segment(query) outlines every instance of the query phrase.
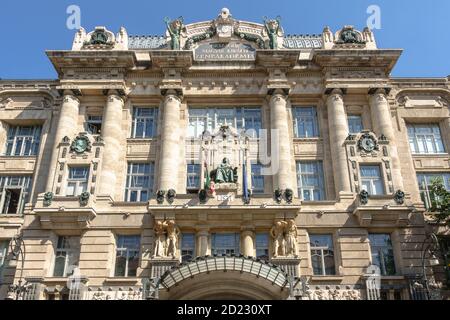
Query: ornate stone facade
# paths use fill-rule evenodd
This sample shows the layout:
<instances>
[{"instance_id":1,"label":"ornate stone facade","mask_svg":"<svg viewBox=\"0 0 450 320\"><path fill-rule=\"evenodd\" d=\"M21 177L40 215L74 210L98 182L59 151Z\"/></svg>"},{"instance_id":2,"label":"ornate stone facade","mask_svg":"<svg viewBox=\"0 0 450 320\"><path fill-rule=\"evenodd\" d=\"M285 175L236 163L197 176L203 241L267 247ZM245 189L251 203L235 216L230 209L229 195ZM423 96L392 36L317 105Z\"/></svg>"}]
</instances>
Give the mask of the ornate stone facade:
<instances>
[{"instance_id":1,"label":"ornate stone facade","mask_svg":"<svg viewBox=\"0 0 450 320\"><path fill-rule=\"evenodd\" d=\"M167 33L160 37L131 36L123 27L116 34L100 26L89 32L81 28L75 35L72 50L46 52L60 77L52 81L0 80L0 172L2 191L0 221L0 249L19 233L26 249L23 255L7 250L1 274L0 297L5 299L10 285L27 282L28 289L23 299L150 299L229 298L334 300L385 299L414 299L412 282L422 277L420 246L427 232L417 174L450 173L450 83L448 78L418 79L397 79L389 76L402 51L378 49L372 31L346 26L334 33L327 27L321 35L285 36L280 17L256 23L238 20L225 8L215 20L189 24L185 18L166 19ZM431 124L439 129L443 150L427 154L411 151L409 132L415 124ZM38 149L27 154L18 143L17 127L39 128ZM382 263L378 287L373 287L367 267ZM359 132L352 132L349 115L361 122ZM24 176L32 178L28 185L17 181ZM380 172L378 177L366 177L364 172ZM70 268L76 269L78 278L70 278ZM260 173L253 168L260 161ZM382 234L386 242L376 243ZM4 199L18 201L15 206Z\"/></svg>"}]
</instances>

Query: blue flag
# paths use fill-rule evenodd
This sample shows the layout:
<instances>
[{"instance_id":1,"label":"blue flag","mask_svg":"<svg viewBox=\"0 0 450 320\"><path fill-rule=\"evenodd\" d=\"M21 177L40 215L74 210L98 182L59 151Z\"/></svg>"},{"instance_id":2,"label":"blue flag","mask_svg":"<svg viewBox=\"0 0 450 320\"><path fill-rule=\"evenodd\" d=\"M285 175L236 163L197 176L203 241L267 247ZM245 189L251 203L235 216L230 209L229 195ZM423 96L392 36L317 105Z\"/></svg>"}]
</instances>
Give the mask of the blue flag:
<instances>
[{"instance_id":1,"label":"blue flag","mask_svg":"<svg viewBox=\"0 0 450 320\"><path fill-rule=\"evenodd\" d=\"M249 201L249 195L247 175L246 169L246 165L244 162L243 167L243 198L245 203L248 203Z\"/></svg>"}]
</instances>

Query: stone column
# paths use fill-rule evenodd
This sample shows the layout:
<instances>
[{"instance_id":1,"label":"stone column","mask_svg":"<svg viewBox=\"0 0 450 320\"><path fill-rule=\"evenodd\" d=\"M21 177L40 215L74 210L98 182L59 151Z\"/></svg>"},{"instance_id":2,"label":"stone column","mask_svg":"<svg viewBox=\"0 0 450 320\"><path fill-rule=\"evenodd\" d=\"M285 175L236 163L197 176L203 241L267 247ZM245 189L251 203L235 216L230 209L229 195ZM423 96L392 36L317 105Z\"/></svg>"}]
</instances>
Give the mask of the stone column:
<instances>
[{"instance_id":1,"label":"stone column","mask_svg":"<svg viewBox=\"0 0 450 320\"><path fill-rule=\"evenodd\" d=\"M178 181L179 162L180 128L180 111L181 99L174 93L169 91L165 97L163 109L163 116L161 128L161 149L159 163L159 181L158 185L160 190L168 191L170 189L177 191Z\"/></svg>"},{"instance_id":2,"label":"stone column","mask_svg":"<svg viewBox=\"0 0 450 320\"><path fill-rule=\"evenodd\" d=\"M113 198L116 190L116 182L117 178L116 174L120 173L119 166L122 147L121 142L123 135L122 128L122 114L124 105L124 101L120 96L113 94L108 94L107 101L103 114L102 137L105 145L103 150L102 165L100 176L99 185L97 192L100 195L109 195Z\"/></svg>"},{"instance_id":3,"label":"stone column","mask_svg":"<svg viewBox=\"0 0 450 320\"><path fill-rule=\"evenodd\" d=\"M273 175L273 185L274 189L284 190L288 188L292 189L291 150L291 142L289 133L288 118L288 114L286 108L287 103L286 96L279 92L275 92L270 99L270 108L271 126L272 130L271 137L272 141L271 145L276 147L275 150L271 150L271 154ZM278 160L278 166L274 161ZM278 139L272 140L277 137L278 135Z\"/></svg>"},{"instance_id":4,"label":"stone column","mask_svg":"<svg viewBox=\"0 0 450 320\"><path fill-rule=\"evenodd\" d=\"M56 130L54 136L54 143L53 145L51 161L49 165L49 173L46 186L46 191L53 191L54 182L55 178L55 170L57 165L59 152L58 153L58 148L64 137L66 136L72 139L77 132L78 127L78 123L79 111L80 102L78 98L71 94L65 94L63 98L63 102L60 110L59 117L57 121Z\"/></svg>"},{"instance_id":5,"label":"stone column","mask_svg":"<svg viewBox=\"0 0 450 320\"><path fill-rule=\"evenodd\" d=\"M369 100L374 131L378 136L384 134L389 141L390 151L390 155L392 162L392 178L394 187L393 191L400 190L404 191L403 181L401 171L401 167L396 144L396 139L389 105L387 99L385 89L380 89L370 96Z\"/></svg>"},{"instance_id":6,"label":"stone column","mask_svg":"<svg viewBox=\"0 0 450 320\"><path fill-rule=\"evenodd\" d=\"M241 249L242 254L249 257L253 257L255 256L254 249L254 243L253 239L254 233L250 230L246 230L241 233L241 245L242 251Z\"/></svg>"},{"instance_id":7,"label":"stone column","mask_svg":"<svg viewBox=\"0 0 450 320\"><path fill-rule=\"evenodd\" d=\"M340 199L343 194L351 192L349 175L346 152L344 144L349 132L347 118L343 100L343 95L341 90L333 90L327 100L328 119L329 125L330 142L331 154L335 185L336 194Z\"/></svg>"},{"instance_id":8,"label":"stone column","mask_svg":"<svg viewBox=\"0 0 450 320\"><path fill-rule=\"evenodd\" d=\"M202 257L210 254L210 249L208 243L208 238L209 234L208 230L201 230L197 232L197 256Z\"/></svg>"}]
</instances>

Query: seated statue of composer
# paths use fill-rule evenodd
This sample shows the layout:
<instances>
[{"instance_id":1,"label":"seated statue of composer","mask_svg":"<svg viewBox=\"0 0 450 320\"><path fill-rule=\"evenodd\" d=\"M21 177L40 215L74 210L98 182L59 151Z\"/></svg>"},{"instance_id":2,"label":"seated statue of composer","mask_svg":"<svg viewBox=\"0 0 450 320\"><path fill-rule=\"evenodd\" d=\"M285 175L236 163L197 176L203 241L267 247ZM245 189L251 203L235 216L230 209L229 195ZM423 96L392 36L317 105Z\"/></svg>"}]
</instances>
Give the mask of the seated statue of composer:
<instances>
[{"instance_id":1,"label":"seated statue of composer","mask_svg":"<svg viewBox=\"0 0 450 320\"><path fill-rule=\"evenodd\" d=\"M229 158L224 158L222 162L216 170L215 175L215 183L234 183L236 182L236 178L235 176L236 170L232 168L229 162Z\"/></svg>"}]
</instances>

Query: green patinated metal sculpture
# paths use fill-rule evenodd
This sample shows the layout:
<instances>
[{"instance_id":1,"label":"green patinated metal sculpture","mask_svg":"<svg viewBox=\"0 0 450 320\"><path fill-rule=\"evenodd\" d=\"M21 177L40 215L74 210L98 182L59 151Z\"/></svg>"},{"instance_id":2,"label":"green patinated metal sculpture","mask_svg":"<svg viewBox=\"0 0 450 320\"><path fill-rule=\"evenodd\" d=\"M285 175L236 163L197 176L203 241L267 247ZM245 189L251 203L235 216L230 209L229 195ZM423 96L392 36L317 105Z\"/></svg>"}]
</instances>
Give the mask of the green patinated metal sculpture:
<instances>
[{"instance_id":1,"label":"green patinated metal sculpture","mask_svg":"<svg viewBox=\"0 0 450 320\"><path fill-rule=\"evenodd\" d=\"M270 19L270 20L266 17L263 18L265 29L268 35L269 39L269 48L272 49L278 49L278 39L281 26L280 21L281 23L281 17L279 16L278 15L276 19Z\"/></svg>"},{"instance_id":2,"label":"green patinated metal sculpture","mask_svg":"<svg viewBox=\"0 0 450 320\"><path fill-rule=\"evenodd\" d=\"M71 148L70 146L71 151L78 153L76 154L81 154L87 151L91 151L91 143L89 139L86 135L80 134L82 135L77 136L73 142L72 141Z\"/></svg>"},{"instance_id":3,"label":"green patinated metal sculpture","mask_svg":"<svg viewBox=\"0 0 450 320\"><path fill-rule=\"evenodd\" d=\"M237 181L237 168L232 168L229 162L229 158L224 158L222 162L216 170L215 179L215 183L236 183Z\"/></svg>"},{"instance_id":4,"label":"green patinated metal sculpture","mask_svg":"<svg viewBox=\"0 0 450 320\"><path fill-rule=\"evenodd\" d=\"M92 35L89 43L95 45L104 45L108 44L108 36L106 32L102 30L96 30Z\"/></svg>"},{"instance_id":5,"label":"green patinated metal sculpture","mask_svg":"<svg viewBox=\"0 0 450 320\"><path fill-rule=\"evenodd\" d=\"M90 196L90 193L88 192L83 192L79 197L79 202L81 206L86 206L88 204Z\"/></svg>"},{"instance_id":6,"label":"green patinated metal sculpture","mask_svg":"<svg viewBox=\"0 0 450 320\"><path fill-rule=\"evenodd\" d=\"M173 50L180 50L181 34L182 31L184 27L183 22L183 17L179 17L179 18L172 21L168 18L166 17L164 20L171 38L170 47Z\"/></svg>"},{"instance_id":7,"label":"green patinated metal sculpture","mask_svg":"<svg viewBox=\"0 0 450 320\"><path fill-rule=\"evenodd\" d=\"M361 37L357 31L352 28L354 27L343 27L345 28L341 31L339 39L337 43L352 44L363 44L366 42L361 39Z\"/></svg>"},{"instance_id":8,"label":"green patinated metal sculpture","mask_svg":"<svg viewBox=\"0 0 450 320\"><path fill-rule=\"evenodd\" d=\"M43 202L44 206L50 206L52 202L54 195L52 192L46 192L44 195L44 197Z\"/></svg>"}]
</instances>

